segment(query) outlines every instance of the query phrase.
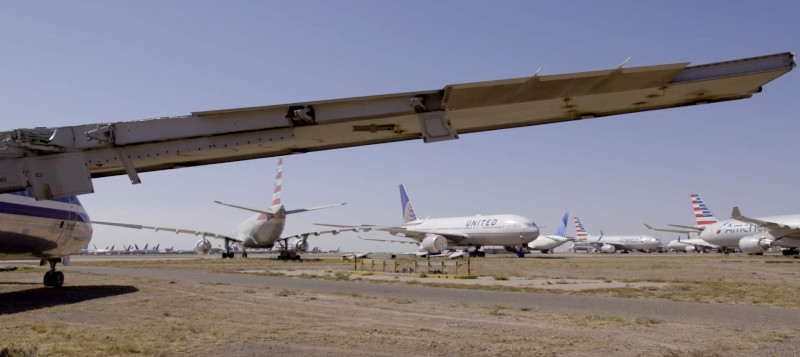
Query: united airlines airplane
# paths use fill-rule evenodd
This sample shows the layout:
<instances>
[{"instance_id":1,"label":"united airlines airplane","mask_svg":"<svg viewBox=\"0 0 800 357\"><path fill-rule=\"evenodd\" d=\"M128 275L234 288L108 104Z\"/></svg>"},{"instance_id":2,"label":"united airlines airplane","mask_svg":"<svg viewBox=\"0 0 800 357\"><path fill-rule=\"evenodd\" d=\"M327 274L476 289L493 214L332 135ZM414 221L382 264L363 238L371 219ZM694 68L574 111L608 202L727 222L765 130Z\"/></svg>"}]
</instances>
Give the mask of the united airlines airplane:
<instances>
[{"instance_id":1,"label":"united airlines airplane","mask_svg":"<svg viewBox=\"0 0 800 357\"><path fill-rule=\"evenodd\" d=\"M425 254L440 254L448 250L475 248L469 255L473 256L481 255L478 249L483 246L502 246L512 252L518 252L517 246L523 246L539 237L539 230L535 223L528 219L518 215L505 214L495 215L480 215L464 217L456 217L432 219L419 219L415 213L402 184L400 187L401 204L404 223L399 225L378 227L369 225L355 226L324 224L319 225L353 229L364 231L375 230L387 232L393 235L401 235L413 239L419 243L419 252ZM451 257L460 256L462 252L457 252L450 255Z\"/></svg>"},{"instance_id":2,"label":"united airlines airplane","mask_svg":"<svg viewBox=\"0 0 800 357\"><path fill-rule=\"evenodd\" d=\"M576 230L577 241L588 243L598 250L607 253L612 253L616 251L628 252L630 250L641 250L648 251L658 249L660 242L655 237L644 235L620 236L606 236L601 232L600 236L595 237L589 236L578 217L574 217Z\"/></svg>"},{"instance_id":3,"label":"united airlines airplane","mask_svg":"<svg viewBox=\"0 0 800 357\"><path fill-rule=\"evenodd\" d=\"M24 191L0 195L0 260L31 259L40 260L42 265L50 263L50 270L45 273L44 282L46 286L61 287L64 282L64 274L56 269L56 264L60 262L68 263L68 257L86 247L90 242L92 235L92 228L90 218L75 195L52 200L36 201L29 189Z\"/></svg>"},{"instance_id":4,"label":"united airlines airplane","mask_svg":"<svg viewBox=\"0 0 800 357\"><path fill-rule=\"evenodd\" d=\"M572 239L565 237L566 229L569 213L566 211L562 219L559 227L555 235L541 235L528 244L528 250L538 250L545 254L550 252L557 247Z\"/></svg>"}]
</instances>

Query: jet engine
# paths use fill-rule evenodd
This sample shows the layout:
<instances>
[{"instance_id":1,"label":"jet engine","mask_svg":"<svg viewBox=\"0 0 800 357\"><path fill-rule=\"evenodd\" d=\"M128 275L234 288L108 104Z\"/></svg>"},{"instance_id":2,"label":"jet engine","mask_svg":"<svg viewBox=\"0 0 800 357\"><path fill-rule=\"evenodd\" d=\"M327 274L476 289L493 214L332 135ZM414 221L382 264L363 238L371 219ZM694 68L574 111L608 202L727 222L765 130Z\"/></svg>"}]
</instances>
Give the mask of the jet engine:
<instances>
[{"instance_id":1,"label":"jet engine","mask_svg":"<svg viewBox=\"0 0 800 357\"><path fill-rule=\"evenodd\" d=\"M601 246L600 250L605 253L614 253L616 250L615 246L607 244L603 244L605 245Z\"/></svg>"},{"instance_id":2,"label":"jet engine","mask_svg":"<svg viewBox=\"0 0 800 357\"><path fill-rule=\"evenodd\" d=\"M212 247L210 242L209 241L205 239L202 239L196 242L195 253L205 255L209 253Z\"/></svg>"},{"instance_id":3,"label":"jet engine","mask_svg":"<svg viewBox=\"0 0 800 357\"><path fill-rule=\"evenodd\" d=\"M301 252L306 252L308 249L308 245L307 241L303 240L299 240L295 245L295 250Z\"/></svg>"},{"instance_id":4,"label":"jet engine","mask_svg":"<svg viewBox=\"0 0 800 357\"><path fill-rule=\"evenodd\" d=\"M426 251L430 253L439 253L447 249L447 242L446 238L440 235L427 235L422 241L420 245L421 251Z\"/></svg>"},{"instance_id":5,"label":"jet engine","mask_svg":"<svg viewBox=\"0 0 800 357\"><path fill-rule=\"evenodd\" d=\"M762 253L769 249L772 245L774 238L770 234L766 233L762 233L756 235L744 237L740 239L739 244L739 248L743 253L754 254Z\"/></svg>"},{"instance_id":6,"label":"jet engine","mask_svg":"<svg viewBox=\"0 0 800 357\"><path fill-rule=\"evenodd\" d=\"M692 253L696 251L696 249L695 247L691 245L687 245L684 249L686 253Z\"/></svg>"}]
</instances>

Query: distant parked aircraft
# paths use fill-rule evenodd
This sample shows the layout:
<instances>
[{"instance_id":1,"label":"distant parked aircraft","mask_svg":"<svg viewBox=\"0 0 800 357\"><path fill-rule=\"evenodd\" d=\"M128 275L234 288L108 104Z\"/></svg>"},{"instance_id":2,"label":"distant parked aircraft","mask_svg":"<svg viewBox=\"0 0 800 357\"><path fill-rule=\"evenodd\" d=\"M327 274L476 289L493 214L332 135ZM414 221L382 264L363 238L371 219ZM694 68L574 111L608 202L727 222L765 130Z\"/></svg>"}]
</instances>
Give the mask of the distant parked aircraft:
<instances>
[{"instance_id":1,"label":"distant parked aircraft","mask_svg":"<svg viewBox=\"0 0 800 357\"><path fill-rule=\"evenodd\" d=\"M93 223L139 229L150 229L161 231L190 234L203 237L196 243L196 251L201 254L208 254L211 249L211 243L205 238L210 237L224 240L225 248L222 258L233 258L234 254L231 244L235 244L241 248L243 257L247 257L246 248L271 248L278 246L280 253L280 258L293 259L299 258L297 252L305 252L307 245L306 239L311 235L318 235L327 233L336 234L344 229L303 233L287 237L280 237L284 229L286 215L345 205L343 203L313 208L290 210L286 210L281 202L282 174L283 158L279 159L271 207L264 209L251 208L215 201L214 202L223 205L257 213L238 225L233 236L188 229L147 226L133 224L96 221Z\"/></svg>"},{"instance_id":2,"label":"distant parked aircraft","mask_svg":"<svg viewBox=\"0 0 800 357\"><path fill-rule=\"evenodd\" d=\"M655 237L644 235L608 236L602 233L598 236L589 236L578 217L574 217L577 234L577 241L588 243L598 250L607 253L611 253L618 251L627 252L631 250L636 250L651 251L659 248L660 242Z\"/></svg>"},{"instance_id":3,"label":"distant parked aircraft","mask_svg":"<svg viewBox=\"0 0 800 357\"><path fill-rule=\"evenodd\" d=\"M528 243L528 250L539 250L543 253L552 252L553 249L571 240L566 237L566 227L569 214L567 211L563 217L558 229L554 235L540 235L530 243Z\"/></svg>"},{"instance_id":4,"label":"distant parked aircraft","mask_svg":"<svg viewBox=\"0 0 800 357\"><path fill-rule=\"evenodd\" d=\"M534 240L539 234L538 227L530 220L521 216L508 214L428 219L419 219L415 213L404 187L399 185L402 208L403 223L398 225L384 226L375 226L369 225L353 226L333 224L318 224L320 225L367 231L374 230L387 232L393 235L402 235L415 240L418 244L419 252L426 255L433 254L441 254L448 250L460 255L464 254L455 250L466 250L470 247L476 248L469 254L476 255L481 246L504 246L507 250L516 252L518 246L524 245Z\"/></svg>"}]
</instances>

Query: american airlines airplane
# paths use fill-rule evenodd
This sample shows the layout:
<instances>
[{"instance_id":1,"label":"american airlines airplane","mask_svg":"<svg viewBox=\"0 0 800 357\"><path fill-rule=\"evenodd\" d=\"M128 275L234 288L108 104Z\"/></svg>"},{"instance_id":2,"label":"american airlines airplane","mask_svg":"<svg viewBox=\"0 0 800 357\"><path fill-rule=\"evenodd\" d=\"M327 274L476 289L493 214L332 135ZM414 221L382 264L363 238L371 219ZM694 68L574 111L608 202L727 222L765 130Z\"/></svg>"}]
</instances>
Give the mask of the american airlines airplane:
<instances>
[{"instance_id":1,"label":"american airlines airplane","mask_svg":"<svg viewBox=\"0 0 800 357\"><path fill-rule=\"evenodd\" d=\"M250 248L271 249L277 245L280 253L279 259L299 259L298 252L304 252L307 247L307 238L311 235L318 235L327 233L338 234L342 229L326 231L309 232L281 238L285 224L286 215L344 205L344 203L313 208L290 210L286 210L281 201L282 173L283 158L279 159L271 206L266 209L251 208L215 201L215 203L249 211L256 213L239 224L235 229L233 235L227 235L188 229L148 226L134 224L96 221L93 223L137 229L150 229L158 231L190 234L203 237L197 241L195 249L198 254L208 254L211 250L211 244L206 238L210 237L224 240L225 250L222 254L222 258L234 258L234 253L231 245L234 244L242 249L242 257L247 258L246 249Z\"/></svg>"},{"instance_id":2,"label":"american airlines airplane","mask_svg":"<svg viewBox=\"0 0 800 357\"><path fill-rule=\"evenodd\" d=\"M399 185L404 223L392 226L373 226L369 225L355 226L328 224L317 224L324 226L328 226L365 231L375 230L387 232L393 235L401 235L413 239L419 243L419 252L425 254L441 254L448 250L475 248L469 256L478 256L484 253L477 250L483 246L503 246L509 251L518 252L517 246L528 244L539 236L539 230L535 223L528 219L521 216L508 214L494 215L480 215L465 217L457 217L430 219L418 219L403 186ZM449 256L455 257L464 253L456 252Z\"/></svg>"},{"instance_id":3,"label":"american airlines airplane","mask_svg":"<svg viewBox=\"0 0 800 357\"><path fill-rule=\"evenodd\" d=\"M56 264L60 262L68 265L67 257L81 250L89 244L92 234L91 220L76 196L38 201L34 198L30 188L24 191L0 195L0 260L41 260L41 265L50 263L50 270L44 274L44 286L61 287L64 282L64 274L56 269Z\"/></svg>"},{"instance_id":4,"label":"american airlines airplane","mask_svg":"<svg viewBox=\"0 0 800 357\"><path fill-rule=\"evenodd\" d=\"M598 250L607 253L612 253L616 251L628 252L630 250L640 250L649 251L659 249L660 242L655 237L644 235L620 236L606 236L601 232L600 236L595 237L589 236L578 217L574 217L574 221L576 228L577 241L588 243Z\"/></svg>"},{"instance_id":5,"label":"american airlines airplane","mask_svg":"<svg viewBox=\"0 0 800 357\"><path fill-rule=\"evenodd\" d=\"M566 238L566 227L569 214L567 211L563 217L559 227L555 235L541 235L528 244L528 250L538 250L545 254L551 251L557 247L571 240L570 238Z\"/></svg>"},{"instance_id":6,"label":"american airlines airplane","mask_svg":"<svg viewBox=\"0 0 800 357\"><path fill-rule=\"evenodd\" d=\"M773 247L784 247L783 253L787 255L798 254L800 246L800 215L785 215L754 218L743 216L738 207L734 207L731 214L731 219L720 221L714 217L699 195L691 194L691 200L697 223L695 227L670 224L670 226L682 228L684 230L670 229L658 229L656 230L686 233L696 233L700 239L711 244L719 246L723 250L732 249L738 247L743 253L756 254L762 253Z\"/></svg>"}]
</instances>

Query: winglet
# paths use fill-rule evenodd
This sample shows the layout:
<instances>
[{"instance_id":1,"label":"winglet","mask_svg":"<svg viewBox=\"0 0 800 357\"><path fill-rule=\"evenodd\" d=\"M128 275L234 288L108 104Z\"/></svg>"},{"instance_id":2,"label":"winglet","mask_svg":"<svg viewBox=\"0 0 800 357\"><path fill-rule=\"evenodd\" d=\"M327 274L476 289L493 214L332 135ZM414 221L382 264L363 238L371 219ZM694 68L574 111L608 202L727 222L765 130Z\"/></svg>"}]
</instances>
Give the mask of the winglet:
<instances>
[{"instance_id":1,"label":"winglet","mask_svg":"<svg viewBox=\"0 0 800 357\"><path fill-rule=\"evenodd\" d=\"M735 206L732 211L731 216L731 218L736 219L742 218L743 217L741 214L738 206Z\"/></svg>"}]
</instances>

